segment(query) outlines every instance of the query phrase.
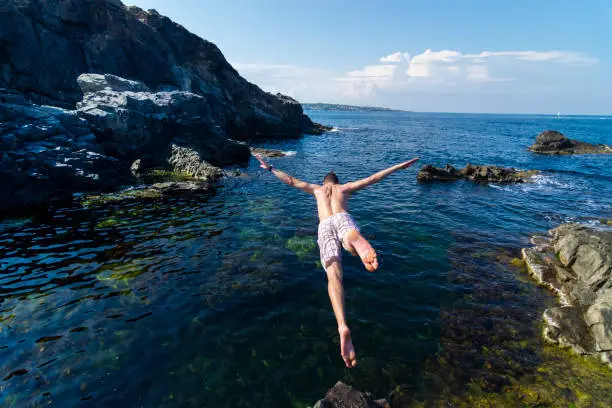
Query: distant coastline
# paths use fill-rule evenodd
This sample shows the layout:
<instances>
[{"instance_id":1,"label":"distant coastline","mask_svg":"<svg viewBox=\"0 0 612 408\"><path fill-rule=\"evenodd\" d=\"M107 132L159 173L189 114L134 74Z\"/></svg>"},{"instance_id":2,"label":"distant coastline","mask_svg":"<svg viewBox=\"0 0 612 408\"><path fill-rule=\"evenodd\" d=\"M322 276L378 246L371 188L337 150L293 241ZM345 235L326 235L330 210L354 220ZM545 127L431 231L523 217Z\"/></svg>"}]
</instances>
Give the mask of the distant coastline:
<instances>
[{"instance_id":1,"label":"distant coastline","mask_svg":"<svg viewBox=\"0 0 612 408\"><path fill-rule=\"evenodd\" d=\"M306 110L333 111L368 111L377 112L381 111L390 112L408 112L402 110L392 109L383 107L367 106L360 106L339 104L321 103L302 103L303 108Z\"/></svg>"}]
</instances>

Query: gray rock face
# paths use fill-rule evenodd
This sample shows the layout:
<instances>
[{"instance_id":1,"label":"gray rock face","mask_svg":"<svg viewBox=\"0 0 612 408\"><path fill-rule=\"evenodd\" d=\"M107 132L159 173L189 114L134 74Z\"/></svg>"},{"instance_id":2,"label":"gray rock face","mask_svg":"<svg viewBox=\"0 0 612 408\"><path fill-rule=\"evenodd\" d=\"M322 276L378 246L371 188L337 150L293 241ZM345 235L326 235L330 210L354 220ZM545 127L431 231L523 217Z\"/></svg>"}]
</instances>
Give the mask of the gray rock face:
<instances>
[{"instance_id":1,"label":"gray rock face","mask_svg":"<svg viewBox=\"0 0 612 408\"><path fill-rule=\"evenodd\" d=\"M81 90L85 94L101 91L107 89L111 89L118 92L152 92L147 86L142 83L122 78L114 75L108 74L103 75L97 74L84 74L77 77L77 82Z\"/></svg>"},{"instance_id":2,"label":"gray rock face","mask_svg":"<svg viewBox=\"0 0 612 408\"><path fill-rule=\"evenodd\" d=\"M104 76L104 83L113 82L117 76L140 81L138 85L122 80L112 84L114 91L124 92L171 91L183 91L197 94L208 102L210 114L224 133L234 139L250 139L256 137L298 136L302 133L316 133L320 132L303 112L301 105L289 97L267 93L242 78L226 60L215 45L200 38L153 10L145 11L136 7L127 7L117 0L3 0L0 4L0 87L17 90L35 103L72 108L83 96L76 79L84 73L113 74ZM79 84L85 92L104 92L100 78L91 76Z\"/></svg>"},{"instance_id":3,"label":"gray rock face","mask_svg":"<svg viewBox=\"0 0 612 408\"><path fill-rule=\"evenodd\" d=\"M224 165L248 160L249 151L247 146L228 140L225 134L214 118L211 107L206 99L193 93L178 91L152 93L144 91L133 91L147 88L141 83L107 75L104 76L86 74L79 76L79 82L83 87L84 96L82 101L77 104L77 114L87 120L105 151L114 156L129 161L140 158L147 167L166 165L166 157L159 153L167 151L171 142L197 149L201 158L215 165ZM85 92L92 89L101 89L94 92ZM95 83L95 87L89 85Z\"/></svg>"},{"instance_id":4,"label":"gray rock face","mask_svg":"<svg viewBox=\"0 0 612 408\"><path fill-rule=\"evenodd\" d=\"M320 400L315 404L314 408L389 408L389 405L387 401L383 399L375 400L371 394L360 392L345 384L339 381L335 386L328 391L324 399Z\"/></svg>"},{"instance_id":5,"label":"gray rock face","mask_svg":"<svg viewBox=\"0 0 612 408\"><path fill-rule=\"evenodd\" d=\"M465 167L458 170L449 164L444 168L438 168L431 165L426 165L421 168L417 175L417 179L422 182L435 181L454 181L460 179L465 179L480 182L489 182L520 183L527 182L529 178L538 173L534 171L520 171L516 169L485 165L473 165L469 164Z\"/></svg>"},{"instance_id":6,"label":"gray rock face","mask_svg":"<svg viewBox=\"0 0 612 408\"><path fill-rule=\"evenodd\" d=\"M600 230L577 224L565 224L549 232L552 238L550 242L523 249L523 255L529 271L537 281L552 288L560 297L563 306L546 310L544 314L544 336L549 340L562 346L572 347L576 352L583 354L597 354L605 361L612 365L612 229Z\"/></svg>"},{"instance_id":7,"label":"gray rock face","mask_svg":"<svg viewBox=\"0 0 612 408\"><path fill-rule=\"evenodd\" d=\"M207 100L193 93L177 91L152 93L144 91L146 87L141 83L107 75L81 75L78 80L86 94L75 111L31 104L15 91L0 90L0 172L4 181L0 190L0 212L68 200L76 191L109 190L131 181L132 173L141 174L149 167L160 167L211 182L220 177L221 170L213 166L244 162L250 158L249 146L227 139L214 120Z\"/></svg>"},{"instance_id":8,"label":"gray rock face","mask_svg":"<svg viewBox=\"0 0 612 408\"><path fill-rule=\"evenodd\" d=\"M0 90L0 180L0 212L16 208L32 207L71 199L74 191L97 189L102 190L109 189L127 180L126 166L115 158L105 155L98 144L87 123L72 111L30 104L17 94L10 91Z\"/></svg>"},{"instance_id":9,"label":"gray rock face","mask_svg":"<svg viewBox=\"0 0 612 408\"><path fill-rule=\"evenodd\" d=\"M548 154L572 154L607 153L612 153L612 147L604 145L595 145L575 140L571 140L561 133L555 130L547 130L538 135L534 144L528 148L535 153Z\"/></svg>"}]
</instances>

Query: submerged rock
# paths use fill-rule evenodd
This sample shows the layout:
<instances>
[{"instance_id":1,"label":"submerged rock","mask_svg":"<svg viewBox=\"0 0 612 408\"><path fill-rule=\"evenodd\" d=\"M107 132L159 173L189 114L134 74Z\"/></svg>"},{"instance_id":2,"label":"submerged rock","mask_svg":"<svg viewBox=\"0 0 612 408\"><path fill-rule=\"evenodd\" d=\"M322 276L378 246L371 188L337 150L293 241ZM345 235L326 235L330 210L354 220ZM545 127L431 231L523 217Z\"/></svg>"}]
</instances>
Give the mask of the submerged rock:
<instances>
[{"instance_id":1,"label":"submerged rock","mask_svg":"<svg viewBox=\"0 0 612 408\"><path fill-rule=\"evenodd\" d=\"M612 147L601 144L595 145L575 140L571 140L561 133L555 130L546 130L537 136L535 143L527 149L536 153L547 154L598 154L612 153Z\"/></svg>"},{"instance_id":2,"label":"submerged rock","mask_svg":"<svg viewBox=\"0 0 612 408\"><path fill-rule=\"evenodd\" d=\"M554 343L571 348L578 353L599 355L603 361L612 364L612 230L600 230L578 224L565 224L550 231L551 240L531 248L522 249L528 270L537 281L549 287L559 295L563 306L549 309L544 312L544 337Z\"/></svg>"},{"instance_id":3,"label":"submerged rock","mask_svg":"<svg viewBox=\"0 0 612 408\"><path fill-rule=\"evenodd\" d=\"M458 170L449 164L444 168L438 168L431 165L425 165L418 171L417 178L420 181L454 181L460 179L465 179L475 181L493 182L514 183L522 183L527 182L529 178L537 174L537 171L522 171L512 168L505 168L497 166L483 165L474 165L468 164L463 168Z\"/></svg>"},{"instance_id":4,"label":"submerged rock","mask_svg":"<svg viewBox=\"0 0 612 408\"><path fill-rule=\"evenodd\" d=\"M387 401L383 399L375 400L371 394L358 391L340 381L335 386L328 391L324 399L320 400L315 404L314 408L388 408L390 407Z\"/></svg>"}]
</instances>

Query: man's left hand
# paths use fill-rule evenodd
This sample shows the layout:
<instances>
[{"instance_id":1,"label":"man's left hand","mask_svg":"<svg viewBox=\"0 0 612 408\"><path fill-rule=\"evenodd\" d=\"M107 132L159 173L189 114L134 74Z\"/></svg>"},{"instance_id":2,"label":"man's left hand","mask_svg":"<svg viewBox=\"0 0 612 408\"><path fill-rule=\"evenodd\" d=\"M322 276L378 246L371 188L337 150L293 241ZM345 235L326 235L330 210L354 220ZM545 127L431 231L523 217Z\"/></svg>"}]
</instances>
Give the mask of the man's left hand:
<instances>
[{"instance_id":1,"label":"man's left hand","mask_svg":"<svg viewBox=\"0 0 612 408\"><path fill-rule=\"evenodd\" d=\"M260 155L254 155L260 163L260 167L266 170L270 170L272 167L270 164L266 163Z\"/></svg>"}]
</instances>

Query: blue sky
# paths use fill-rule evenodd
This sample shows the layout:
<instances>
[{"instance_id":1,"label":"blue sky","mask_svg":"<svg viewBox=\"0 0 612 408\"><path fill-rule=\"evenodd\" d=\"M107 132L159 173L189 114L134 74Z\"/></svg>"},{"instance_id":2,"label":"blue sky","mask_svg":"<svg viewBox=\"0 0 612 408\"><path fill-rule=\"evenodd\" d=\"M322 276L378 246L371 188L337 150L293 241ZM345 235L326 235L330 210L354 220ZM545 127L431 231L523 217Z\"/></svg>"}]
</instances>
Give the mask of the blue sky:
<instances>
[{"instance_id":1,"label":"blue sky","mask_svg":"<svg viewBox=\"0 0 612 408\"><path fill-rule=\"evenodd\" d=\"M155 9L202 37L215 43L243 76L266 90L288 94L303 102L326 102L377 105L418 111L589 114L612 114L612 45L612 0L554 1L543 0L487 1L420 1L312 0L308 2L289 0L126 0L126 4Z\"/></svg>"}]
</instances>

